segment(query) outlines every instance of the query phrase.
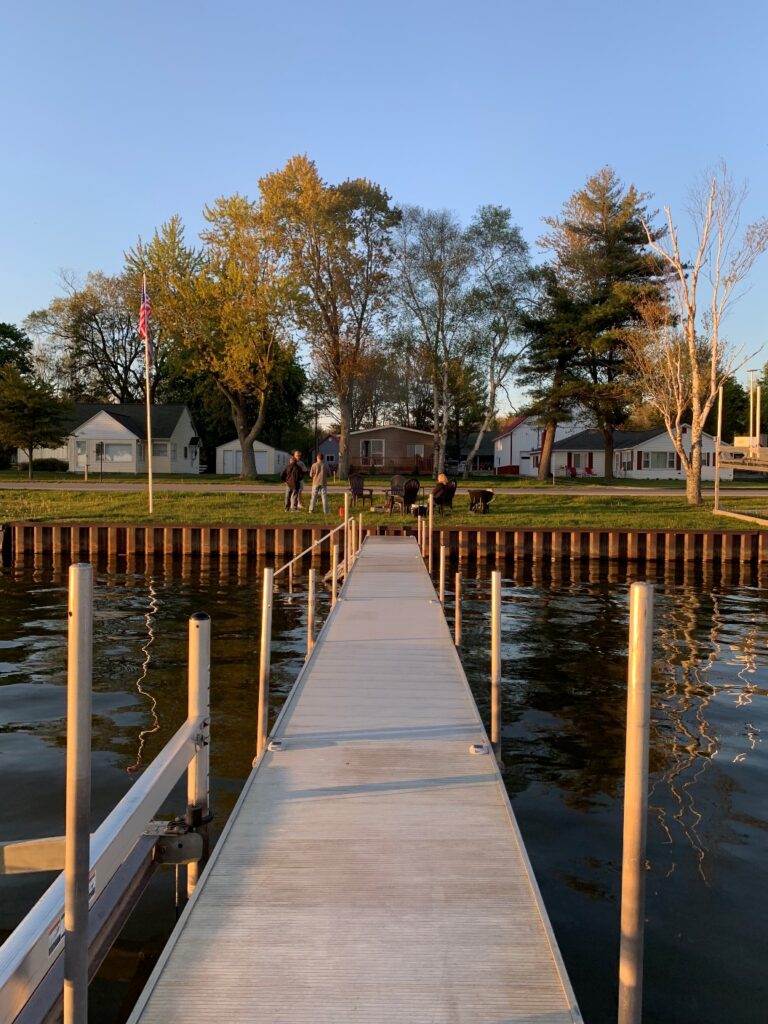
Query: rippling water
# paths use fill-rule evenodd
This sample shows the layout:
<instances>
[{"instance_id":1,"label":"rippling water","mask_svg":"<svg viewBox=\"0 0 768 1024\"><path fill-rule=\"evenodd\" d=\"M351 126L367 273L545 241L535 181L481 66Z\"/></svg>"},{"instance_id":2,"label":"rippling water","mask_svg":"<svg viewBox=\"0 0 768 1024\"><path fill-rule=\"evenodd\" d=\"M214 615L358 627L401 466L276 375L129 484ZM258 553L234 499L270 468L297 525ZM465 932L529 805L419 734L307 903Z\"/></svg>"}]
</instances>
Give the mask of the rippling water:
<instances>
[{"instance_id":1,"label":"rippling water","mask_svg":"<svg viewBox=\"0 0 768 1024\"><path fill-rule=\"evenodd\" d=\"M729 584L718 577L670 577L657 579L647 890L644 1017L646 1024L756 1024L768 1020L768 979L764 967L768 941L768 799L765 794L768 666L768 598L756 579ZM621 845L628 580L622 576L595 576L579 569L574 577L525 573L505 580L503 612L503 735L506 785L587 1024L615 1021ZM258 605L255 567L248 574L180 573L169 566L153 574L96 574L93 817L100 821L181 723L186 713L186 618L201 609L212 615L212 797L217 835L233 806L253 758L257 672ZM0 769L5 797L0 808L0 840L62 833L64 820L65 578L58 573L7 570L0 577ZM168 869L158 873L91 989L93 1022L124 1020L174 922L174 878ZM277 708L301 666L306 640L301 576L292 595L283 583L274 610L272 697ZM488 714L488 580L482 575L465 582L463 660L482 712ZM0 936L4 938L52 880L52 875L0 876ZM172 794L165 811L181 812L185 799L183 783ZM320 618L324 617L329 595L322 594Z\"/></svg>"}]
</instances>

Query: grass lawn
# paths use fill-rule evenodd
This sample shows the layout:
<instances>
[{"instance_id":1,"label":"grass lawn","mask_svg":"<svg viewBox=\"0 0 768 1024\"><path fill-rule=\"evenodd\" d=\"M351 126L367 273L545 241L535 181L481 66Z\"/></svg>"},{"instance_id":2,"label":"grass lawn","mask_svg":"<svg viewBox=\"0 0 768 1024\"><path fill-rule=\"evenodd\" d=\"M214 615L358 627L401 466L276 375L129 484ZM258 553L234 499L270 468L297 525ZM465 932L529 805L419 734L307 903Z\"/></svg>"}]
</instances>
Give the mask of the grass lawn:
<instances>
[{"instance_id":1,"label":"grass lawn","mask_svg":"<svg viewBox=\"0 0 768 1024\"><path fill-rule=\"evenodd\" d=\"M554 488L579 488L607 487L668 490L672 492L684 492L684 481L616 479L608 482L601 478L580 477L574 478L558 476ZM234 487L250 484L281 484L278 475L265 475L246 482L239 475L195 474L154 474L155 483L172 483L203 489L211 485L230 485ZM465 488L490 486L497 491L523 489L553 491L552 480L540 481L532 477L496 476L492 474L476 474L466 481L458 477L458 487ZM88 482L79 474L65 472L35 471L33 482L79 484L85 487L102 482L99 472L91 473ZM734 481L722 481L721 488L768 488L768 479L754 474ZM105 473L103 482L147 484L146 474ZM15 469L2 469L0 473L0 483L18 483L22 488L27 481L26 473ZM388 485L391 477L379 474L365 476L365 486L383 491ZM329 486L345 489L345 481L330 482ZM421 475L425 487L433 481L431 475ZM713 482L703 482L703 490L713 490Z\"/></svg>"},{"instance_id":2,"label":"grass lawn","mask_svg":"<svg viewBox=\"0 0 768 1024\"><path fill-rule=\"evenodd\" d=\"M319 513L310 516L306 510L308 495L304 497L305 511L285 514L282 494L233 494L199 491L161 493L155 494L155 514L149 519L145 494L63 491L29 491L20 489L0 491L0 522L27 520L46 522L193 524L197 525L273 525L277 524L338 525L339 495L330 495L330 515ZM678 497L560 495L542 494L499 494L485 516L469 513L466 496L455 498L456 509L442 520L446 526L601 528L749 530L757 527L711 514L711 501L700 507L689 507ZM768 497L730 499L727 506L737 512L768 516ZM365 511L364 522L372 525L414 523L413 518ZM442 518L435 516L438 529Z\"/></svg>"}]
</instances>

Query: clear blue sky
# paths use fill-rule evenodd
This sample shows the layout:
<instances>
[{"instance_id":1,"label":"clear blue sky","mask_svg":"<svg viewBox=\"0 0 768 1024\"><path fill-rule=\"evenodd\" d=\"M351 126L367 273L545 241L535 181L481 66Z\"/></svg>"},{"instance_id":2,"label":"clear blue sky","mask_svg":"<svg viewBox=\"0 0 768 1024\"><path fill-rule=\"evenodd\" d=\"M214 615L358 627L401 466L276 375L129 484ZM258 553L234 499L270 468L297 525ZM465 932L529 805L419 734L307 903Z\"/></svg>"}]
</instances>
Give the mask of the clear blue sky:
<instances>
[{"instance_id":1,"label":"clear blue sky","mask_svg":"<svg viewBox=\"0 0 768 1024\"><path fill-rule=\"evenodd\" d=\"M192 235L200 228L200 208L217 196L237 191L255 195L258 177L300 151L310 154L327 180L364 175L384 185L397 201L453 209L466 220L482 202L508 204L531 244L541 234L541 217L558 212L565 198L606 163L682 217L687 189L696 176L723 157L737 177L750 179L749 220L768 212L768 131L766 126L768 6L757 0L622 3L617 0L541 0L527 4L508 0L387 0L287 0L272 4L250 0L136 2L27 0L4 5L0 73L3 149L0 170L0 320L18 323L57 294L60 269L118 271L124 250L174 213L180 213ZM768 257L753 275L752 288L728 323L729 335L752 351L768 341ZM768 345L752 364L768 360Z\"/></svg>"}]
</instances>

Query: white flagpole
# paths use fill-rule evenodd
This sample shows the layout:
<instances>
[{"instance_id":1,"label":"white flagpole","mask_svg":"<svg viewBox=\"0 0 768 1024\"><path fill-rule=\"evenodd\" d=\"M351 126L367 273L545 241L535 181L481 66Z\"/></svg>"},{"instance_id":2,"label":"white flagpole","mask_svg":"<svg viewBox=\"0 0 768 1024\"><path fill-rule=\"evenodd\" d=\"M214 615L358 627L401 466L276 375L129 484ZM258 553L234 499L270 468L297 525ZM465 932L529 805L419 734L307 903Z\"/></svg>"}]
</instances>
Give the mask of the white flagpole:
<instances>
[{"instance_id":1,"label":"white flagpole","mask_svg":"<svg viewBox=\"0 0 768 1024\"><path fill-rule=\"evenodd\" d=\"M152 451L151 410L150 391L150 354L149 333L150 329L149 322L150 316L148 311L145 321L145 381L146 403L146 429L147 439L146 446L148 473L148 489L149 515L153 514L153 484ZM146 276L143 275L143 302L147 302L146 281Z\"/></svg>"}]
</instances>

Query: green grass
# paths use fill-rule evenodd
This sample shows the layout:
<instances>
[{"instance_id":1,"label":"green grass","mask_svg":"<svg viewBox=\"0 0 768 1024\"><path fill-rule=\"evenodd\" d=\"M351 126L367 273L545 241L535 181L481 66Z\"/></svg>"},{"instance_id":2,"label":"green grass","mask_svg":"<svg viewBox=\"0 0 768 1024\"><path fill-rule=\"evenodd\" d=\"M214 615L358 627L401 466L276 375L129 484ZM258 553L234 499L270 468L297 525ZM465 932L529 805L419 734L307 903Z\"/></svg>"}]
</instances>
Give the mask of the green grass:
<instances>
[{"instance_id":1,"label":"green grass","mask_svg":"<svg viewBox=\"0 0 768 1024\"><path fill-rule=\"evenodd\" d=\"M278 524L332 526L339 524L339 495L330 495L330 514L284 513L282 494L232 494L196 491L155 494L155 514L149 519L146 496L140 493L98 492L29 491L21 489L0 491L0 522L31 520L42 522L143 523L205 525L274 525ZM710 501L699 507L690 507L678 497L560 495L497 495L487 515L470 514L465 496L456 497L454 514L434 518L437 526L527 527L743 530L755 527L712 515ZM731 499L728 504L733 511L768 516L768 498ZM364 522L370 525L414 523L413 518L365 511Z\"/></svg>"}]
</instances>

